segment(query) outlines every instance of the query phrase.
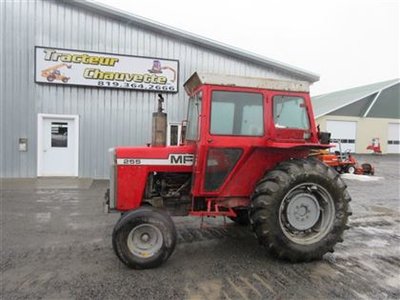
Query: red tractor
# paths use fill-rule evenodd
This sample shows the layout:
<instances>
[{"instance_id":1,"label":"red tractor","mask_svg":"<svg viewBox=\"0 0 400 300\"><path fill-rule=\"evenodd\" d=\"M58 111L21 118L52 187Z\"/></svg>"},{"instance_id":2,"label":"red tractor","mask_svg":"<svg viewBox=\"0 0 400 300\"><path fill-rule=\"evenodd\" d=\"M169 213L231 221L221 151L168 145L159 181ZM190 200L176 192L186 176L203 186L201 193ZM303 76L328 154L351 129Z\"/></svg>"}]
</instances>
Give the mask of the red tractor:
<instances>
[{"instance_id":1,"label":"red tractor","mask_svg":"<svg viewBox=\"0 0 400 300\"><path fill-rule=\"evenodd\" d=\"M320 259L326 252L332 252L336 243L341 241L350 211L349 203L351 199L341 178L335 170L316 159L308 157L311 150L329 148L329 140L316 128L309 93L308 82L288 81L195 73L184 85L189 96L186 135L180 146L165 146L166 116L159 105L159 111L153 114L153 143L147 147L118 147L111 150L112 157L110 189L106 196L105 209L123 214L114 229L112 237L113 247L120 260L129 267L139 269L156 267L166 261L173 252L176 242L176 230L171 216L186 215L202 217L219 216L228 217L240 224L250 224L259 241L266 249L280 258L296 262Z\"/></svg>"}]
</instances>

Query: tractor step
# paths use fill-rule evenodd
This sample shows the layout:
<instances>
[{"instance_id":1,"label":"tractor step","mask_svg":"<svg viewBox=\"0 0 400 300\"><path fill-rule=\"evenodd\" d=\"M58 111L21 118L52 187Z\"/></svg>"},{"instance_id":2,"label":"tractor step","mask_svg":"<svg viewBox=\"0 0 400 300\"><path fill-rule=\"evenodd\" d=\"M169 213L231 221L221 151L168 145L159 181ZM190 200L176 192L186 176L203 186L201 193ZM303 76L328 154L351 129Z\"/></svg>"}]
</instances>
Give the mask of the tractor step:
<instances>
[{"instance_id":1,"label":"tractor step","mask_svg":"<svg viewBox=\"0 0 400 300\"><path fill-rule=\"evenodd\" d=\"M207 209L208 210L195 210L197 211L191 210L188 214L192 216L205 217L215 217L219 216L230 217L236 217L237 215L235 211L231 208L228 208L220 206L216 203L215 199L206 199Z\"/></svg>"}]
</instances>

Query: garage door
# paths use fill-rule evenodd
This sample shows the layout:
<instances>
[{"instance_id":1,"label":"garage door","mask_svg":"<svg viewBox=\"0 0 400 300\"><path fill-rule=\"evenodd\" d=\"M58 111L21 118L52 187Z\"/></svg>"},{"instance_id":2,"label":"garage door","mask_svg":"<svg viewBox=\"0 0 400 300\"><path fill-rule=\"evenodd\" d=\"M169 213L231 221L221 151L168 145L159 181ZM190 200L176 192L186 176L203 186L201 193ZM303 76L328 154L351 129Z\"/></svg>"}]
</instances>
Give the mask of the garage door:
<instances>
[{"instance_id":1,"label":"garage door","mask_svg":"<svg viewBox=\"0 0 400 300\"><path fill-rule=\"evenodd\" d=\"M390 153L400 153L400 124L398 123L389 123L388 126L388 139L387 152Z\"/></svg>"},{"instance_id":2,"label":"garage door","mask_svg":"<svg viewBox=\"0 0 400 300\"><path fill-rule=\"evenodd\" d=\"M331 136L332 140L336 140L341 142L341 150L344 151L350 150L351 152L355 152L355 148L356 132L357 123L352 121L339 121L327 120L327 132L331 132ZM331 150L339 150L339 145L333 141L332 143L337 146Z\"/></svg>"}]
</instances>

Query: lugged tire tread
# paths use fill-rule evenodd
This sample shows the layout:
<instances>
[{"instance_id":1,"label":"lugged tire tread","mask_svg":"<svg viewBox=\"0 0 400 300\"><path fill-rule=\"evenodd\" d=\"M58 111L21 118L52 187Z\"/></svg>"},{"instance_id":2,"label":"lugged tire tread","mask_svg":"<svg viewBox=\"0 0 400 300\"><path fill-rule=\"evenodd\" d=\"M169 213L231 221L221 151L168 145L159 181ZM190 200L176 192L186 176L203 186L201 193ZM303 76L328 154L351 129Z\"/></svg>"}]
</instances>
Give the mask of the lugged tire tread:
<instances>
[{"instance_id":1,"label":"lugged tire tread","mask_svg":"<svg viewBox=\"0 0 400 300\"><path fill-rule=\"evenodd\" d=\"M150 206L143 206L139 208L123 214L115 226L112 235L112 240L113 248L118 258L128 267L136 269L143 269L157 267L168 259L173 252L176 244L177 236L175 226L170 216L165 212L159 209L154 208ZM126 230L132 225L130 224L138 221L146 223L150 222L162 223L162 225L165 229L168 235L169 239L163 246L159 255L150 260L134 258L129 252L124 245L125 241Z\"/></svg>"},{"instance_id":2,"label":"lugged tire tread","mask_svg":"<svg viewBox=\"0 0 400 300\"><path fill-rule=\"evenodd\" d=\"M342 237L344 230L348 229L347 220L351 213L349 206L351 198L347 190L347 186L335 170L314 158L307 159L293 159L280 163L271 171L265 174L258 183L251 198L252 202L250 208L250 221L260 244L264 245L270 252L280 258L294 262L307 261L321 258L327 252L332 252L335 244L343 241ZM291 241L286 238L283 233L279 234L279 224L273 224L277 217L280 201L291 186L295 186L301 179L308 180L319 180L321 185L327 185L334 199L335 205L335 218L331 232L326 235L316 246L308 247L301 247L290 245Z\"/></svg>"}]
</instances>

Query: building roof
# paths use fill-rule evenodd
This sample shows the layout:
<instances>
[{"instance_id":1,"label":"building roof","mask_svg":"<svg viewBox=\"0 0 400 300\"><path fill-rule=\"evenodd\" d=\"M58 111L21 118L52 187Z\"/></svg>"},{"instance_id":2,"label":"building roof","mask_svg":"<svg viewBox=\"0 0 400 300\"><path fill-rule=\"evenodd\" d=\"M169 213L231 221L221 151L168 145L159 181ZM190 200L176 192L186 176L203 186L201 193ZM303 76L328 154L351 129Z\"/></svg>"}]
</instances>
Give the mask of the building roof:
<instances>
[{"instance_id":1,"label":"building roof","mask_svg":"<svg viewBox=\"0 0 400 300\"><path fill-rule=\"evenodd\" d=\"M166 25L138 16L125 11L119 10L109 6L92 1L80 0L59 0L67 4L71 4L81 8L85 8L105 16L132 24L145 29L161 33L190 43L196 45L243 60L262 66L270 68L274 68L283 72L293 74L301 79L312 83L319 80L319 75L291 65L287 64L268 58L234 47L194 34Z\"/></svg>"},{"instance_id":2,"label":"building roof","mask_svg":"<svg viewBox=\"0 0 400 300\"><path fill-rule=\"evenodd\" d=\"M373 109L381 101L377 101L383 96L382 92L399 84L400 79L394 79L390 80L347 89L312 97L313 109L316 118L349 108L353 105L360 104L357 106L364 106L364 109L359 108L359 116L364 117L372 117L371 113ZM397 108L400 101L397 89L395 88L391 102L393 102ZM380 106L381 114L385 115L385 113ZM389 110L390 106L387 106L387 110Z\"/></svg>"}]
</instances>

